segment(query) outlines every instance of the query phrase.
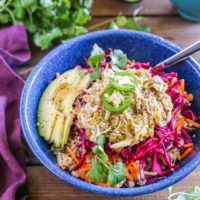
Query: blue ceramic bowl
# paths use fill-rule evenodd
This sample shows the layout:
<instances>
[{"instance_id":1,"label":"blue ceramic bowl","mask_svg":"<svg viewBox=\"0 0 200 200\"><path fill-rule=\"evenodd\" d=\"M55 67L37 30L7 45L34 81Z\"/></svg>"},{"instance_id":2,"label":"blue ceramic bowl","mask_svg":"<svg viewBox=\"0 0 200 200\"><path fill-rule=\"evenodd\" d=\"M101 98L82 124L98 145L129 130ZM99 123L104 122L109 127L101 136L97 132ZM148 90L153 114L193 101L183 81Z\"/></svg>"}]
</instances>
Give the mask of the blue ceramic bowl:
<instances>
[{"instance_id":1,"label":"blue ceramic bowl","mask_svg":"<svg viewBox=\"0 0 200 200\"><path fill-rule=\"evenodd\" d=\"M149 34L141 32L124 30L108 30L104 31L94 32L71 40L59 46L46 55L35 67L29 76L25 84L21 98L20 112L21 116L21 122L25 138L29 146L35 155L43 165L59 178L72 186L91 192L107 195L116 196L132 196L141 195L157 191L169 186L184 178L186 176L200 164L200 132L198 129L194 143L194 150L180 165L181 169L176 172L171 174L163 180L149 185L132 188L121 188L119 189L102 187L88 183L70 175L69 173L59 168L56 164L56 159L49 149L47 144L38 134L36 123L38 103L43 92L47 86L49 80L54 79L56 71L62 73L67 70L78 64L81 64L83 56L87 57L90 54L93 44L96 43L105 49L111 48L116 49L121 49L131 58L141 62L149 62L153 65L172 55L176 52L180 50L177 46L159 37ZM200 106L199 102L200 98L200 69L197 63L194 59L190 58L185 61L174 66L168 69L168 71L176 71L180 78L184 78L186 81L186 87L188 91L194 94L193 109L198 113L200 113Z\"/></svg>"},{"instance_id":2,"label":"blue ceramic bowl","mask_svg":"<svg viewBox=\"0 0 200 200\"><path fill-rule=\"evenodd\" d=\"M177 9L178 13L184 18L191 21L200 22L200 1L198 0L171 0L171 1Z\"/></svg>"}]
</instances>

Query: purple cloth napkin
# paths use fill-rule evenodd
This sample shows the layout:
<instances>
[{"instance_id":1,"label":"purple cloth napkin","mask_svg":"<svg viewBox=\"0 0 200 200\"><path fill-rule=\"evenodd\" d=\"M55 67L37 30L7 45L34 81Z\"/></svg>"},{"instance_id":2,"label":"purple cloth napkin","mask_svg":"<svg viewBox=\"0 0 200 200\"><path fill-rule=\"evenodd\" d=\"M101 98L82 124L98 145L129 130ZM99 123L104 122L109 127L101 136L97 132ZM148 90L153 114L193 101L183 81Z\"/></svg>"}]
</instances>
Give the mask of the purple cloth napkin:
<instances>
[{"instance_id":1,"label":"purple cloth napkin","mask_svg":"<svg viewBox=\"0 0 200 200\"><path fill-rule=\"evenodd\" d=\"M25 62L30 59L30 52L27 40L27 37L24 26L19 24L0 30L0 200L4 200L25 199L27 194L26 191L26 177L24 161L25 161L23 149L23 145L21 139L20 123L19 112L19 105L20 97L24 83L24 81L10 68L16 66L17 66Z\"/></svg>"}]
</instances>

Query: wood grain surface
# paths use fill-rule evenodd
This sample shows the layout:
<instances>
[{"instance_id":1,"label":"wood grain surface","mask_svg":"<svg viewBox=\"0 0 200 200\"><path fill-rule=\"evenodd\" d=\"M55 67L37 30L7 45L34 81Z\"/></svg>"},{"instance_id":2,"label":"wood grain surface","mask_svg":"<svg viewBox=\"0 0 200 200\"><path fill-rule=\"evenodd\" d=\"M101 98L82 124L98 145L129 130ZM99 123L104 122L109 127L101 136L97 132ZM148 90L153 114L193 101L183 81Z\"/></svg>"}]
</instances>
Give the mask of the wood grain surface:
<instances>
[{"instance_id":1,"label":"wood grain surface","mask_svg":"<svg viewBox=\"0 0 200 200\"><path fill-rule=\"evenodd\" d=\"M142 6L143 8L140 14L146 16L159 16L168 15L166 16L175 15L176 11L173 7L170 2L170 0L144 0L139 3L132 4L125 2L122 0L94 0L94 5L92 11L92 15L97 17L104 16L102 17L108 16L112 16L116 15L120 12L121 12L127 15L132 15L134 9L139 8L137 7Z\"/></svg>"},{"instance_id":2,"label":"wood grain surface","mask_svg":"<svg viewBox=\"0 0 200 200\"><path fill-rule=\"evenodd\" d=\"M123 200L121 199L130 200L132 199L137 200L167 200L168 193L168 189L166 189L147 195L136 197L126 197L126 198L103 196L90 193L80 190L69 185L60 180L45 168L40 166L36 166L32 167L27 167L28 179L29 192L31 199L38 200L78 200L76 199L85 200L108 200L112 199L117 200ZM196 184L199 184L200 176L200 167L194 171L186 178L177 184L173 187L173 191L185 191L189 189Z\"/></svg>"},{"instance_id":3,"label":"wood grain surface","mask_svg":"<svg viewBox=\"0 0 200 200\"><path fill-rule=\"evenodd\" d=\"M126 3L121 0L94 0L94 5L92 11L93 20L87 24L87 28L99 22L116 16L120 11L127 16L131 16L134 9L135 9L142 5L143 8L140 14L146 16L146 21L152 28L152 32L169 40L183 48L200 39L200 24L184 20L177 15L176 11L170 3L170 0L143 0L142 2L135 4ZM114 197L106 197L85 192L70 186L60 180L40 164L35 157L31 153L27 146L26 148L27 156L27 163L28 183L30 198L36 200L52 200L56 199L63 200L65 199L70 200L75 200L79 199L84 200L91 200L95 199L96 200L110 199ZM174 186L174 191L184 191L196 185L200 185L200 168L198 168L182 181ZM32 46L32 59L24 66L17 71L25 78L34 65L48 52L46 51L41 51L37 48ZM140 197L128 197L125 199L144 200L166 200L168 193L167 189L161 191ZM198 53L193 56L200 62L200 54ZM123 198L113 198L118 200ZM103 25L101 29L106 28ZM24 72L25 68L27 71Z\"/></svg>"}]
</instances>

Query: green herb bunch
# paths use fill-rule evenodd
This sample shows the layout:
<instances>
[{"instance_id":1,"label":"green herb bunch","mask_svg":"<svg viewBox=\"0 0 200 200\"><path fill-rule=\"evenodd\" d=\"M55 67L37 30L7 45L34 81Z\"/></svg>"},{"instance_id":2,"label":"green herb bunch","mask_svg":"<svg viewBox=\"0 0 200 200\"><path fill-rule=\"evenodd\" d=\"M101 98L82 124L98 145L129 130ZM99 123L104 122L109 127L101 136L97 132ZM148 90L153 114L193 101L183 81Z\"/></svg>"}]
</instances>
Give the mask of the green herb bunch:
<instances>
[{"instance_id":1,"label":"green herb bunch","mask_svg":"<svg viewBox=\"0 0 200 200\"><path fill-rule=\"evenodd\" d=\"M28 31L35 45L40 47L42 50L47 49L50 47L53 41L63 41L73 37L78 36L87 32L87 29L83 27L91 18L90 13L90 9L92 6L93 0L0 0L0 24L12 24L23 23Z\"/></svg>"}]
</instances>

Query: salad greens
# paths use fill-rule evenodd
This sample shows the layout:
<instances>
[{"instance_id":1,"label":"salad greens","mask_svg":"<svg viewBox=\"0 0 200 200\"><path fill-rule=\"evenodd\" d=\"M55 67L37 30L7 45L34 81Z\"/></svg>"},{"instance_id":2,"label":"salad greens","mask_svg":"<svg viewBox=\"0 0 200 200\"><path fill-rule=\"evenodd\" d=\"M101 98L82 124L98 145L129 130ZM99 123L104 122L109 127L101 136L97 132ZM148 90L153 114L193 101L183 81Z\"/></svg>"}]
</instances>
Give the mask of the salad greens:
<instances>
[{"instance_id":1,"label":"salad greens","mask_svg":"<svg viewBox=\"0 0 200 200\"><path fill-rule=\"evenodd\" d=\"M136 16L141 9L141 7L135 10L132 17L128 18L124 16L120 13L117 17L101 22L90 27L85 29L84 25L91 19L90 11L94 0L14 0L16 1L8 0L0 0L0 24L12 24L23 23L28 31L31 41L37 46L43 50L47 49L51 46L53 42L61 42L66 40L70 38L78 36L101 27L103 25L107 25L107 28L112 29L127 28L129 29L146 31L150 32L151 28L147 26L140 23L144 19L142 17Z\"/></svg>"},{"instance_id":2,"label":"salad greens","mask_svg":"<svg viewBox=\"0 0 200 200\"><path fill-rule=\"evenodd\" d=\"M198 186L195 187L191 189L186 192L179 192L173 193L169 195L168 200L200 200L200 187ZM170 192L171 193L172 188L171 186L169 190Z\"/></svg>"},{"instance_id":3,"label":"salad greens","mask_svg":"<svg viewBox=\"0 0 200 200\"><path fill-rule=\"evenodd\" d=\"M112 186L113 186L126 178L125 172L125 166L122 162L118 162L114 165L112 165L109 163L108 162L108 158L104 150L103 144L104 145L106 141L106 139L105 135L99 135L97 139L97 145L93 148L93 152L96 156L96 157L92 159L92 168L87 174L88 177L95 183L99 182L104 183L108 183Z\"/></svg>"}]
</instances>

